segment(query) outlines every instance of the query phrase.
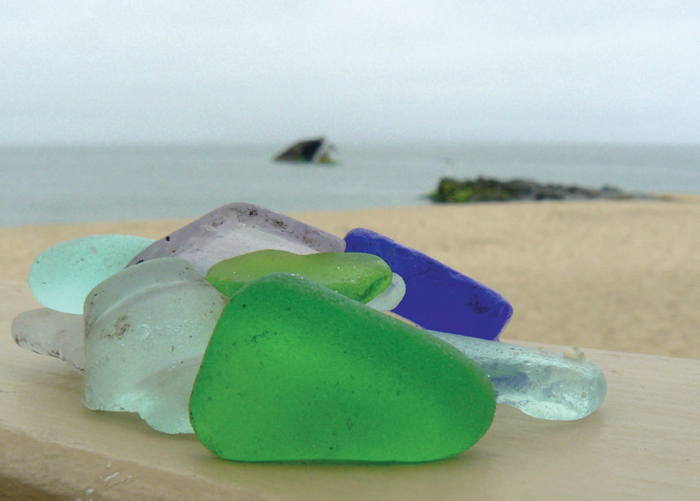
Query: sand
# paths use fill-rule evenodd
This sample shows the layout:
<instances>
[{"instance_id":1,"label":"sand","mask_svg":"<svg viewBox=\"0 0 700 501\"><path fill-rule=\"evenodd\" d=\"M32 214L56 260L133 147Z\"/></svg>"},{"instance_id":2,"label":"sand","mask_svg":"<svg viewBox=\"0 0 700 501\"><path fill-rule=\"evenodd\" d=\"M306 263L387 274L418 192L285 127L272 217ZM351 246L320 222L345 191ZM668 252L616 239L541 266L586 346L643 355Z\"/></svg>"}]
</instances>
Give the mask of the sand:
<instances>
[{"instance_id":1,"label":"sand","mask_svg":"<svg viewBox=\"0 0 700 501\"><path fill-rule=\"evenodd\" d=\"M504 340L519 340L598 349L700 359L700 196L677 196L665 201L498 203L463 205L443 205L351 211L293 213L289 215L340 236L355 227L368 227L422 251L497 290L513 304L515 313L502 335ZM103 222L73 225L52 225L0 228L0 281L25 282L33 259L45 248L71 238L93 234L116 233L159 238L190 221L181 219L131 222Z\"/></svg>"}]
</instances>

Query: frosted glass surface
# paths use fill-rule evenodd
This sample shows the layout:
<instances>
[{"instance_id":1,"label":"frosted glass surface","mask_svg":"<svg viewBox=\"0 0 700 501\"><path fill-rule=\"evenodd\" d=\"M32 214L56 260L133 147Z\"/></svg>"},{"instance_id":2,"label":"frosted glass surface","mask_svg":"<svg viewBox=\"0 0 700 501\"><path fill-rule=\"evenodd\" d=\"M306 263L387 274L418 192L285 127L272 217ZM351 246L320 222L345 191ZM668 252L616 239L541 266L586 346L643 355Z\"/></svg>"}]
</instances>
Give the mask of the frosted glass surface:
<instances>
[{"instance_id":1,"label":"frosted glass surface","mask_svg":"<svg viewBox=\"0 0 700 501\"><path fill-rule=\"evenodd\" d=\"M232 298L224 310L209 343L190 398L191 421L201 443L222 458L245 461L429 461L456 455L475 444L490 426L496 408L493 387L486 373L459 351L418 328L384 314L309 280L287 274L270 274L250 283Z\"/></svg>"},{"instance_id":2,"label":"frosted glass surface","mask_svg":"<svg viewBox=\"0 0 700 501\"><path fill-rule=\"evenodd\" d=\"M139 415L152 427L162 432L171 434L186 433L194 433L190 420L189 409L190 395L202 361L201 355L180 362L150 375L138 384L127 397L137 402Z\"/></svg>"},{"instance_id":3,"label":"frosted glass surface","mask_svg":"<svg viewBox=\"0 0 700 501\"><path fill-rule=\"evenodd\" d=\"M204 276L214 264L236 256L258 250L267 249L283 250L299 254L308 254L318 252L344 252L345 242L341 239L300 221L255 205L246 203L233 203L220 207L158 241L144 250L131 260L129 266L161 257L180 257L191 263L195 270Z\"/></svg>"},{"instance_id":4,"label":"frosted glass surface","mask_svg":"<svg viewBox=\"0 0 700 501\"><path fill-rule=\"evenodd\" d=\"M51 247L38 256L31 267L29 277L29 285L36 299L46 307L67 313L82 314L84 301L88 292L98 284L110 276L124 268L134 256L153 243L153 240L139 237L122 235L96 235L66 241Z\"/></svg>"},{"instance_id":5,"label":"frosted glass surface","mask_svg":"<svg viewBox=\"0 0 700 501\"><path fill-rule=\"evenodd\" d=\"M13 319L11 330L13 338L18 345L35 353L49 355L63 360L80 372L84 372L85 360L83 325L83 315L66 313L46 308L41 308L24 312Z\"/></svg>"},{"instance_id":6,"label":"frosted glass surface","mask_svg":"<svg viewBox=\"0 0 700 501\"><path fill-rule=\"evenodd\" d=\"M386 289L375 298L366 303L366 305L376 310L385 312L393 310L401 301L405 295L406 289L405 283L401 276L393 272L392 276L392 280L388 288Z\"/></svg>"},{"instance_id":7,"label":"frosted glass surface","mask_svg":"<svg viewBox=\"0 0 700 501\"><path fill-rule=\"evenodd\" d=\"M187 400L193 381L188 381L187 365L202 355L227 300L185 261L178 258L167 258L150 261L139 266L128 268L104 281L91 291L85 304L85 344L86 372L84 384L84 402L89 409L137 412L153 426L168 433L182 433L191 431L189 425L183 426L181 416L188 412L180 405ZM174 418L165 420L154 416L153 407L173 414ZM169 392L161 395L158 389L167 375ZM150 386L149 381L156 381L156 386Z\"/></svg>"},{"instance_id":8,"label":"frosted glass surface","mask_svg":"<svg viewBox=\"0 0 700 501\"><path fill-rule=\"evenodd\" d=\"M552 420L574 420L583 418L595 411L602 403L606 394L606 380L601 370L595 364L579 358L568 358L560 354L536 349L445 333L430 331L435 336L451 344L477 363L490 377L496 391L496 403L511 405L534 417Z\"/></svg>"},{"instance_id":9,"label":"frosted glass surface","mask_svg":"<svg viewBox=\"0 0 700 501\"><path fill-rule=\"evenodd\" d=\"M266 249L252 252L219 262L209 269L205 278L224 295L230 298L243 286L263 276L273 273L288 273L303 277L362 303L366 303L383 291L391 284L392 272L389 266L380 258L372 254L358 253L330 252L308 254L302 255L280 250Z\"/></svg>"}]
</instances>

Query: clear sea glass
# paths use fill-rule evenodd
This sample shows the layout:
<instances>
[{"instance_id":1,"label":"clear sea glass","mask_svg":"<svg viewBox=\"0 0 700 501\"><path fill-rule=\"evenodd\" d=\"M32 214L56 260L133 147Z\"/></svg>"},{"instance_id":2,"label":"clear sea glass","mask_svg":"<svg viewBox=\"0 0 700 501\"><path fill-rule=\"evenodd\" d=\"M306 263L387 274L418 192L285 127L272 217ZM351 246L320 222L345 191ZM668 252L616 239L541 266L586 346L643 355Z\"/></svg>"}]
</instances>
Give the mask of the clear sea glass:
<instances>
[{"instance_id":1,"label":"clear sea glass","mask_svg":"<svg viewBox=\"0 0 700 501\"><path fill-rule=\"evenodd\" d=\"M435 336L451 344L477 363L490 377L495 389L497 403L511 405L536 418L552 420L576 420L586 417L599 408L606 395L606 380L602 371L594 364L581 358L568 358L564 355L543 350L445 333L429 331Z\"/></svg>"},{"instance_id":2,"label":"clear sea glass","mask_svg":"<svg viewBox=\"0 0 700 501\"><path fill-rule=\"evenodd\" d=\"M497 292L428 256L380 234L366 229L358 228L349 232L345 238L347 252L363 252L377 255L389 264L393 272L401 276L405 282L406 294L393 312L427 329L469 336L491 340L496 340L512 315L512 306Z\"/></svg>"},{"instance_id":3,"label":"clear sea glass","mask_svg":"<svg viewBox=\"0 0 700 501\"><path fill-rule=\"evenodd\" d=\"M345 242L341 239L300 221L255 205L246 203L233 203L220 207L158 241L144 250L131 260L129 266L153 259L165 257L179 257L188 261L200 274L205 275L210 268L217 263L236 256L263 249L271 249L284 250L298 254L309 254L317 252L344 252Z\"/></svg>"},{"instance_id":4,"label":"clear sea glass","mask_svg":"<svg viewBox=\"0 0 700 501\"><path fill-rule=\"evenodd\" d=\"M225 308L210 341L190 398L191 422L203 444L222 458L246 461L392 461L409 462L435 460L455 455L472 446L489 429L495 410L494 389L487 375L462 353L423 330L390 317L308 280L283 274L265 276L240 290Z\"/></svg>"},{"instance_id":5,"label":"clear sea glass","mask_svg":"<svg viewBox=\"0 0 700 501\"><path fill-rule=\"evenodd\" d=\"M167 433L186 433L192 431L188 418L186 403L195 377L191 367L198 364L225 303L226 299L185 261L178 258L165 258L147 262L137 267L128 268L102 282L89 293L85 306L85 360L84 402L89 409L100 410L138 412L151 426ZM162 393L159 388L168 388L168 393Z\"/></svg>"},{"instance_id":6,"label":"clear sea glass","mask_svg":"<svg viewBox=\"0 0 700 501\"><path fill-rule=\"evenodd\" d=\"M13 321L11 328L12 335L16 343L21 347L39 354L43 354L55 357L65 361L79 372L84 373L85 359L83 324L83 315L66 313L46 308L41 308L24 312L17 316Z\"/></svg>"},{"instance_id":7,"label":"clear sea glass","mask_svg":"<svg viewBox=\"0 0 700 501\"><path fill-rule=\"evenodd\" d=\"M153 240L139 237L122 235L96 235L69 240L51 247L38 256L31 267L28 281L33 294L40 303L49 308L67 313L82 314L84 301L88 292L98 284L110 276L124 268L134 256L153 243Z\"/></svg>"}]
</instances>

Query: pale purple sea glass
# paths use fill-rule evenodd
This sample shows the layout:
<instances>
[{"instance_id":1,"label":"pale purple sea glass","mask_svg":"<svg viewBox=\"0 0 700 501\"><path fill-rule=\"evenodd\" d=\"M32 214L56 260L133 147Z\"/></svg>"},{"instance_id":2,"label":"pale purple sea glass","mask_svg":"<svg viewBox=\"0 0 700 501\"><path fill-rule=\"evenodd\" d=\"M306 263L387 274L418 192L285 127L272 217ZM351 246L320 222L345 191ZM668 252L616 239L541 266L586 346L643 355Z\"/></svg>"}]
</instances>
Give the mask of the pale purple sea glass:
<instances>
[{"instance_id":1,"label":"pale purple sea glass","mask_svg":"<svg viewBox=\"0 0 700 501\"><path fill-rule=\"evenodd\" d=\"M149 246L130 261L130 266L161 257L179 257L191 263L195 270L204 276L214 264L230 258L258 250L267 249L283 250L299 254L308 254L318 252L343 252L346 244L342 239L295 219L249 203L233 203L221 207L207 214Z\"/></svg>"}]
</instances>

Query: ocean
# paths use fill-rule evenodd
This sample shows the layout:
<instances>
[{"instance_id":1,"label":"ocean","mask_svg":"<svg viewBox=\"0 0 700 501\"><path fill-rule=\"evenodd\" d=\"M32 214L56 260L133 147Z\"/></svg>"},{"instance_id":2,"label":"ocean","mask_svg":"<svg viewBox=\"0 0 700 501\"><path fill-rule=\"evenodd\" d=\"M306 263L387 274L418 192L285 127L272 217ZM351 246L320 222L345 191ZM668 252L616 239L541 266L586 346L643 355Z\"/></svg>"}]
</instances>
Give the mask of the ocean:
<instances>
[{"instance_id":1,"label":"ocean","mask_svg":"<svg viewBox=\"0 0 700 501\"><path fill-rule=\"evenodd\" d=\"M479 143L475 144L337 145L333 156L339 163L330 166L277 163L271 160L283 145L120 146L0 147L0 226L107 220L127 220L198 216L229 202L252 202L279 212L306 210L337 210L430 204L426 195L435 189L441 177L470 178L478 176L528 179L543 183L577 184L584 187L599 188L605 185L636 193L700 193L700 145L557 144L553 143L505 144Z\"/></svg>"}]
</instances>

